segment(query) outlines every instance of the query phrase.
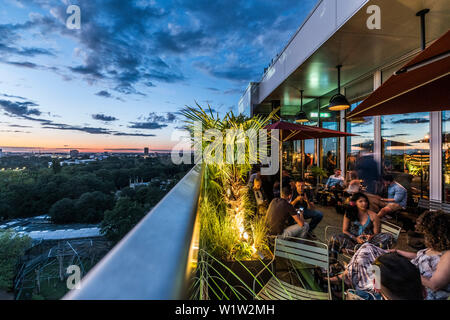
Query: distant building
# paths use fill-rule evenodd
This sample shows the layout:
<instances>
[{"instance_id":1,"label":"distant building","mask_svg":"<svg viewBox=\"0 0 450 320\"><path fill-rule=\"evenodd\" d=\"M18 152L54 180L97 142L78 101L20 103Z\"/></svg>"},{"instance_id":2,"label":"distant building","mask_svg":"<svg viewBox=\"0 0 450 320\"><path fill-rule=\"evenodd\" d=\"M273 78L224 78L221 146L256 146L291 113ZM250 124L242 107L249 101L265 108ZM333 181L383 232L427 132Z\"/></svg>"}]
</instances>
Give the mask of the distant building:
<instances>
[{"instance_id":1,"label":"distant building","mask_svg":"<svg viewBox=\"0 0 450 320\"><path fill-rule=\"evenodd\" d=\"M74 158L79 156L79 151L77 150L70 150L70 154L69 152L71 158Z\"/></svg>"},{"instance_id":2,"label":"distant building","mask_svg":"<svg viewBox=\"0 0 450 320\"><path fill-rule=\"evenodd\" d=\"M133 183L131 179L129 179L129 187L134 189L135 188L139 186L147 186L151 183L149 182L143 182L142 178L139 182L139 179L135 179L134 178Z\"/></svg>"},{"instance_id":3,"label":"distant building","mask_svg":"<svg viewBox=\"0 0 450 320\"><path fill-rule=\"evenodd\" d=\"M149 153L149 149L150 148L146 147L144 149L144 155L148 155Z\"/></svg>"},{"instance_id":4,"label":"distant building","mask_svg":"<svg viewBox=\"0 0 450 320\"><path fill-rule=\"evenodd\" d=\"M0 151L0 158L3 157L3 152L1 148Z\"/></svg>"}]
</instances>

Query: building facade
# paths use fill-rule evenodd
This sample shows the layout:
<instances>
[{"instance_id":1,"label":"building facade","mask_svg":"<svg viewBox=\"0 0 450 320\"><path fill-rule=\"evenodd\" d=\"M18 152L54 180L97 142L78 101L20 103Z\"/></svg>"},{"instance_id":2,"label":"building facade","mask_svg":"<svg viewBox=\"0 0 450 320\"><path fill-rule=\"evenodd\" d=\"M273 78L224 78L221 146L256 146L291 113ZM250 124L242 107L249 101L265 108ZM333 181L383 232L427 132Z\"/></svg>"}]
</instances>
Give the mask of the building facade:
<instances>
[{"instance_id":1,"label":"building facade","mask_svg":"<svg viewBox=\"0 0 450 320\"><path fill-rule=\"evenodd\" d=\"M346 115L422 49L421 20L415 14L424 9L431 9L425 19L425 41L428 45L450 29L450 1L386 0L373 1L361 0L321 0L316 6L283 50L265 72L259 82L251 82L239 103L239 108L249 115L270 113L274 107L281 106L280 116L285 121L293 121L300 108L300 90L304 90L304 109L309 119L308 125L349 132L358 136L300 141L285 144L283 157L287 168L306 177L313 166L320 166L330 174L334 168L342 168L348 181L355 176L358 161L367 154L372 155L379 173L390 173L409 189L415 201L421 197L450 202L450 155L449 151L450 111L403 114L363 118L346 121ZM351 108L343 111L329 111L328 106L331 96L337 93L338 65L342 65L341 74L341 91L351 103Z\"/></svg>"}]
</instances>

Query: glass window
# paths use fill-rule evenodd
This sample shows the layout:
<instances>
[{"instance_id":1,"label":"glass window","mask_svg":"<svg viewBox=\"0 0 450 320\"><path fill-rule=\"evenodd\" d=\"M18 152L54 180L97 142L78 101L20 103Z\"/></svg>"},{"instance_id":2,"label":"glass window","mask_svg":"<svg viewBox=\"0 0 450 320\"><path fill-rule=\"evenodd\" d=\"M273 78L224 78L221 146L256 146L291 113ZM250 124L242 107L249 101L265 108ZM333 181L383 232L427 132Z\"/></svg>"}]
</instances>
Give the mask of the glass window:
<instances>
[{"instance_id":1,"label":"glass window","mask_svg":"<svg viewBox=\"0 0 450 320\"><path fill-rule=\"evenodd\" d=\"M420 197L429 198L429 172L430 156L429 133L429 113L412 113L410 114L405 114L386 116L381 117L383 170L384 174L392 174L397 182L401 183L408 191L408 196L417 202Z\"/></svg>"},{"instance_id":2,"label":"glass window","mask_svg":"<svg viewBox=\"0 0 450 320\"><path fill-rule=\"evenodd\" d=\"M356 161L363 155L368 153L373 154L374 150L374 126L373 117L366 117L362 118L358 118L347 121L347 132L355 134L358 136L351 136L346 138L346 162L347 180L351 180L357 178L356 169ZM350 111L352 111L363 101L352 103Z\"/></svg>"},{"instance_id":3,"label":"glass window","mask_svg":"<svg viewBox=\"0 0 450 320\"><path fill-rule=\"evenodd\" d=\"M322 167L328 172L328 176L334 174L334 169L339 168L339 141L338 143L339 138L325 138L327 139L322 139L321 144L322 148L321 152L321 156L322 162L321 160ZM324 121L320 127L333 130L339 130L339 124L334 121Z\"/></svg>"},{"instance_id":4,"label":"glass window","mask_svg":"<svg viewBox=\"0 0 450 320\"><path fill-rule=\"evenodd\" d=\"M442 177L443 185L443 197L442 199L446 202L450 202L450 147L449 149L450 143L450 111L443 111L442 114L442 142L443 158L442 162L443 166L443 179Z\"/></svg>"}]
</instances>

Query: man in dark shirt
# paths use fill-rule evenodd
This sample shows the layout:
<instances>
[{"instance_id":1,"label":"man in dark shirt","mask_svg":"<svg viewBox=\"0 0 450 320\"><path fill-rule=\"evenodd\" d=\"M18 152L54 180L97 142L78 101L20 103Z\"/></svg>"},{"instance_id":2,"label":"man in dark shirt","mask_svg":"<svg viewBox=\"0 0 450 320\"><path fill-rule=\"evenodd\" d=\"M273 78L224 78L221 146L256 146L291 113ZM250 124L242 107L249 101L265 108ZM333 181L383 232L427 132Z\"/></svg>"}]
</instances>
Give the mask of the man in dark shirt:
<instances>
[{"instance_id":1,"label":"man in dark shirt","mask_svg":"<svg viewBox=\"0 0 450 320\"><path fill-rule=\"evenodd\" d=\"M290 202L296 209L303 208L304 210L304 219L312 219L309 226L309 230L310 236L314 238L312 232L316 226L320 223L323 218L323 213L315 209L313 202L309 200L308 196L305 189L305 184L303 180L299 179L295 183L296 188L294 190L293 195Z\"/></svg>"},{"instance_id":2,"label":"man in dark shirt","mask_svg":"<svg viewBox=\"0 0 450 320\"><path fill-rule=\"evenodd\" d=\"M288 202L292 195L292 190L289 185L287 185L282 187L281 198L274 198L271 202L267 211L267 221L269 228L269 235L281 235L282 238L291 237L304 238L309 230L309 225L304 220L303 213L297 213L296 209ZM289 226L289 220L290 216L297 223Z\"/></svg>"}]
</instances>

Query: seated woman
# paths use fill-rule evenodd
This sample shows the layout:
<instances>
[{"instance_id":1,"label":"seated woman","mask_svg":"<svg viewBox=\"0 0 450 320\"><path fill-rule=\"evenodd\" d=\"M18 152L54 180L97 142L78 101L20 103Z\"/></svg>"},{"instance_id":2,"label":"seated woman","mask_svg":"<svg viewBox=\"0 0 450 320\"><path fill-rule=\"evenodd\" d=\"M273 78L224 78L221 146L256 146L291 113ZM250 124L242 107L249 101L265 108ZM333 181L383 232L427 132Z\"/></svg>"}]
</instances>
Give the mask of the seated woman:
<instances>
[{"instance_id":1,"label":"seated woman","mask_svg":"<svg viewBox=\"0 0 450 320\"><path fill-rule=\"evenodd\" d=\"M450 215L439 211L435 212L427 211L417 219L416 231L424 233L426 248L415 253L399 250L385 250L370 244L364 244L355 254L348 265L343 275L347 284L352 286L357 290L361 290L371 292L375 292L373 279L371 273L371 266L375 260L389 252L394 252L410 260L420 271L422 285L426 288L426 300L436 300L447 299L450 295ZM329 280L337 281L341 278L334 277Z\"/></svg>"},{"instance_id":2,"label":"seated woman","mask_svg":"<svg viewBox=\"0 0 450 320\"><path fill-rule=\"evenodd\" d=\"M375 212L369 210L369 200L365 194L358 192L353 195L345 213L343 223L342 234L335 235L330 240L328 245L330 253L330 263L334 263L337 262L337 256L345 249L353 250L356 245L363 244L369 242L381 248L387 248L391 247L393 243L393 239L392 235L385 233L380 233L380 221Z\"/></svg>"}]
</instances>

